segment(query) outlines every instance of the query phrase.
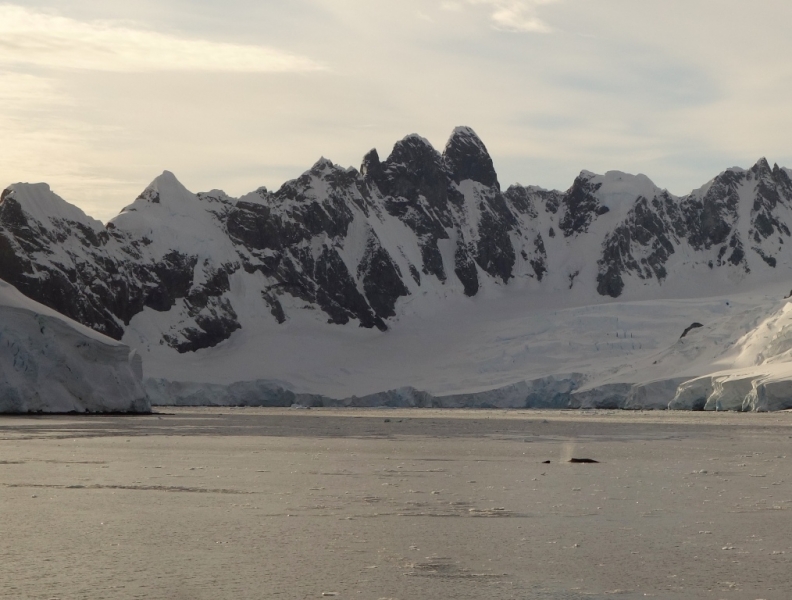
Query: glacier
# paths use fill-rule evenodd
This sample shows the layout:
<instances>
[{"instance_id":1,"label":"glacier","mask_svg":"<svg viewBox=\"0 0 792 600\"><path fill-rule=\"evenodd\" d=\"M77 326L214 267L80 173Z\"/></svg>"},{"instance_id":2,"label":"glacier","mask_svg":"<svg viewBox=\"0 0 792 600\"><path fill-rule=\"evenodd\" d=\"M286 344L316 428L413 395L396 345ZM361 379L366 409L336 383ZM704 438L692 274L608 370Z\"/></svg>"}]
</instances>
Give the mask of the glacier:
<instances>
[{"instance_id":1,"label":"glacier","mask_svg":"<svg viewBox=\"0 0 792 600\"><path fill-rule=\"evenodd\" d=\"M792 363L784 350L792 346L792 328L785 325L791 306L784 298L781 284L758 291L715 298L617 302L553 310L534 307L529 309L507 297L493 298L475 305L449 306L428 318L404 317L385 336L359 329L297 328L293 325L269 332L256 343L244 338L238 342L256 351L245 355L230 341L218 348L190 354L193 363L176 368L183 381L149 378L145 383L155 405L406 407L464 408L529 408L666 410L780 410L792 408ZM215 369L227 378L201 382L202 375ZM269 379L243 380L250 371L269 374ZM681 337L691 322L706 323Z\"/></svg>"},{"instance_id":2,"label":"glacier","mask_svg":"<svg viewBox=\"0 0 792 600\"><path fill-rule=\"evenodd\" d=\"M150 412L150 403L143 385L142 361L138 353L126 346L73 321L22 295L12 286L0 280L0 413L29 413L102 412L143 413Z\"/></svg>"}]
</instances>

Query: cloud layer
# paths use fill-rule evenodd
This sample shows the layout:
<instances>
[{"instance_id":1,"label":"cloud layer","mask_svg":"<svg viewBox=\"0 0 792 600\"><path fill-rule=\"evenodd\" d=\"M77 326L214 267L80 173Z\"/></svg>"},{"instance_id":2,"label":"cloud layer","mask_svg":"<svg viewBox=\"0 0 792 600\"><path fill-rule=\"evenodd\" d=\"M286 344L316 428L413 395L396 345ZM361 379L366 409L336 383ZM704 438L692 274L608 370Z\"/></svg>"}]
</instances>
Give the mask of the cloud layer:
<instances>
[{"instance_id":1,"label":"cloud layer","mask_svg":"<svg viewBox=\"0 0 792 600\"><path fill-rule=\"evenodd\" d=\"M318 70L323 68L312 60L270 48L194 39L139 29L104 21L81 21L12 5L0 5L0 65L34 65L40 67L62 69L80 69L119 72L179 71L235 72L246 73L273 72L301 72Z\"/></svg>"},{"instance_id":2,"label":"cloud layer","mask_svg":"<svg viewBox=\"0 0 792 600\"><path fill-rule=\"evenodd\" d=\"M471 125L488 145L503 185L518 182L566 189L580 170L643 172L678 195L688 192L730 165L750 166L762 155L792 168L792 113L786 108L792 92L792 40L786 24L792 20L792 4L785 0L762 0L747 9L744 0L402 0L396 3L365 0L140 0L131 3L100 0L0 0L0 188L14 181L47 181L61 194L98 218L111 218L163 169L172 170L193 190L222 186L235 196L265 184L271 188L299 175L322 154L342 165L356 166L372 145L386 155L396 140L416 131L441 148L455 125Z\"/></svg>"},{"instance_id":3,"label":"cloud layer","mask_svg":"<svg viewBox=\"0 0 792 600\"><path fill-rule=\"evenodd\" d=\"M492 23L498 29L514 32L547 33L554 31L552 27L538 17L537 10L540 5L551 4L557 0L467 0L469 4L490 6Z\"/></svg>"}]
</instances>

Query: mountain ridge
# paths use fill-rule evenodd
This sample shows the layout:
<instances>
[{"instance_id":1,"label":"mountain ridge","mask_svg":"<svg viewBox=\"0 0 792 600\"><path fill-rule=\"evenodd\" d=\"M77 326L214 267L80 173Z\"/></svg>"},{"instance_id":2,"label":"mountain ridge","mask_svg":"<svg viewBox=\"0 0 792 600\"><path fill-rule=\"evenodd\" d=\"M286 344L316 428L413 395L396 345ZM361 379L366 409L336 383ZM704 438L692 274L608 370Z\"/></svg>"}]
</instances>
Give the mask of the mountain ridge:
<instances>
[{"instance_id":1,"label":"mountain ridge","mask_svg":"<svg viewBox=\"0 0 792 600\"><path fill-rule=\"evenodd\" d=\"M235 199L219 190L192 194L167 170L105 226L51 192L46 184L15 184L4 190L0 204L0 276L32 298L102 333L121 340L132 329L148 332L148 343L163 344L181 353L215 347L242 329L244 320L266 318L279 325L303 313L335 325L355 324L385 332L396 322L406 303L459 295L470 298L512 285L530 294L571 293L595 303L617 298L654 298L664 287L687 287L693 280L702 296L710 285L773 282L783 274L792 275L787 263L792 212L792 172L761 159L750 169L727 169L699 189L679 198L658 187L646 176L612 171L599 175L583 170L566 192L516 184L503 191L485 144L468 126L454 129L442 153L416 133L401 139L384 161L374 149L364 156L360 169L343 168L322 157L307 172L272 192L263 187Z\"/></svg>"}]
</instances>

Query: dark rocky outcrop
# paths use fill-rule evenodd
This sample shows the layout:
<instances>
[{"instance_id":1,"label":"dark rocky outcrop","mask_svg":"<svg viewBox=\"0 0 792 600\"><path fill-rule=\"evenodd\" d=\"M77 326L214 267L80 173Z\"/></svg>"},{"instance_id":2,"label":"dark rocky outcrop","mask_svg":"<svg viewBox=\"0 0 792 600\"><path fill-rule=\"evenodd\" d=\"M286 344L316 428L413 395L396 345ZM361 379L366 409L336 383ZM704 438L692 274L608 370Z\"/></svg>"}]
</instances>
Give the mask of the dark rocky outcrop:
<instances>
[{"instance_id":1,"label":"dark rocky outcrop","mask_svg":"<svg viewBox=\"0 0 792 600\"><path fill-rule=\"evenodd\" d=\"M472 129L465 127L459 127L454 131L447 144L443 154L443 160L448 173L457 184L465 180L469 180L480 183L487 187L501 190L492 160L485 146Z\"/></svg>"},{"instance_id":2,"label":"dark rocky outcrop","mask_svg":"<svg viewBox=\"0 0 792 600\"><path fill-rule=\"evenodd\" d=\"M680 339L685 338L689 333L695 329L702 328L705 326L701 323L695 322L689 326L685 329L680 337Z\"/></svg>"},{"instance_id":3,"label":"dark rocky outcrop","mask_svg":"<svg viewBox=\"0 0 792 600\"><path fill-rule=\"evenodd\" d=\"M571 189L566 193L561 201L562 216L558 225L566 238L586 233L591 223L598 217L606 213L610 210L594 195L600 188L602 184L593 182L590 173L582 173L575 181Z\"/></svg>"},{"instance_id":4,"label":"dark rocky outcrop","mask_svg":"<svg viewBox=\"0 0 792 600\"><path fill-rule=\"evenodd\" d=\"M620 296L624 287L623 275L631 273L642 279L655 279L661 282L667 277L666 263L680 242L680 236L686 232L678 204L666 193L651 200L640 196L623 223L607 236L603 246L602 256L598 262L600 268L597 280L597 290L599 294L614 297Z\"/></svg>"}]
</instances>

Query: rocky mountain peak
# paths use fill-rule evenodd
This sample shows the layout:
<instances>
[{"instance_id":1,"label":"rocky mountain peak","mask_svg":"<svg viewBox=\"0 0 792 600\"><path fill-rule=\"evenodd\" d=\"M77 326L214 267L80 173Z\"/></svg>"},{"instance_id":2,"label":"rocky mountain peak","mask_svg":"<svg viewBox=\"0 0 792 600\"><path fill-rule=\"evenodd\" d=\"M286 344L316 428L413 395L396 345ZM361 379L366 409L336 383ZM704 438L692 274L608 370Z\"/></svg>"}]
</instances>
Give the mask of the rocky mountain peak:
<instances>
[{"instance_id":1,"label":"rocky mountain peak","mask_svg":"<svg viewBox=\"0 0 792 600\"><path fill-rule=\"evenodd\" d=\"M183 185L171 171L165 170L150 183L143 191L132 205L123 210L138 210L148 204L159 204L163 203L173 207L183 202L191 203L195 201L196 196Z\"/></svg>"},{"instance_id":2,"label":"rocky mountain peak","mask_svg":"<svg viewBox=\"0 0 792 600\"><path fill-rule=\"evenodd\" d=\"M425 168L440 164L441 160L441 156L428 140L416 134L411 134L394 144L392 151L384 163L387 167L396 168L400 166L408 168Z\"/></svg>"},{"instance_id":3,"label":"rocky mountain peak","mask_svg":"<svg viewBox=\"0 0 792 600\"><path fill-rule=\"evenodd\" d=\"M588 171L581 171L580 175L576 178L572 186L562 199L562 215L558 225L567 238L587 232L588 228L597 217L609 212L608 207L603 204L595 194L603 185L596 175Z\"/></svg>"},{"instance_id":4,"label":"rocky mountain peak","mask_svg":"<svg viewBox=\"0 0 792 600\"><path fill-rule=\"evenodd\" d=\"M382 176L382 166L377 149L371 149L364 157L361 164L360 172L364 177L376 180Z\"/></svg>"},{"instance_id":5,"label":"rocky mountain peak","mask_svg":"<svg viewBox=\"0 0 792 600\"><path fill-rule=\"evenodd\" d=\"M335 169L336 165L330 160L322 156L317 160L311 168L310 171L316 173L320 173L331 170Z\"/></svg>"},{"instance_id":6,"label":"rocky mountain peak","mask_svg":"<svg viewBox=\"0 0 792 600\"><path fill-rule=\"evenodd\" d=\"M765 157L761 157L749 171L757 178L761 178L767 176L769 177L772 176L773 169L771 169L769 163Z\"/></svg>"},{"instance_id":7,"label":"rocky mountain peak","mask_svg":"<svg viewBox=\"0 0 792 600\"><path fill-rule=\"evenodd\" d=\"M443 208L447 203L447 177L441 156L425 138L412 134L395 144L391 153L384 162L382 176L377 182L383 195L405 199L415 203L421 195L434 207Z\"/></svg>"},{"instance_id":8,"label":"rocky mountain peak","mask_svg":"<svg viewBox=\"0 0 792 600\"><path fill-rule=\"evenodd\" d=\"M464 180L472 180L483 184L488 187L500 187L492 160L485 146L472 128L468 127L457 127L453 132L446 145L443 155L445 165L453 179L458 183Z\"/></svg>"}]
</instances>

